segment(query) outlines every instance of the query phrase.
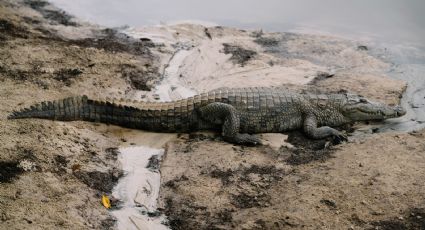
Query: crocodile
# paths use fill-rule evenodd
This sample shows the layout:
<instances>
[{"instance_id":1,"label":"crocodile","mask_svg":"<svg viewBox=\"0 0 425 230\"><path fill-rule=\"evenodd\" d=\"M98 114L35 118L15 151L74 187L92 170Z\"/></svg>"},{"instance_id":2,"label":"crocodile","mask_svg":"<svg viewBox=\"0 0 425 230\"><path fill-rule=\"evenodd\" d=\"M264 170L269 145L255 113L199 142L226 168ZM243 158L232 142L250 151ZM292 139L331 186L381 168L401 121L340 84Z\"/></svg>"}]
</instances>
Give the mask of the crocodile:
<instances>
[{"instance_id":1,"label":"crocodile","mask_svg":"<svg viewBox=\"0 0 425 230\"><path fill-rule=\"evenodd\" d=\"M358 121L381 120L403 116L406 112L401 106L391 106L371 101L362 96L354 94L302 94L280 89L255 87L253 88L222 88L184 99L167 102L139 102L135 107L106 101L91 100L86 96L71 97L54 101L43 102L21 110L14 112L7 117L10 119L37 118L66 121L80 120L106 123L131 128L160 132L187 132L212 129L220 130L224 140L228 142L245 145L252 145L261 144L260 140L254 133L278 133L298 129L302 129L307 136L314 139L332 137L339 141L348 140L345 133L331 128Z\"/></svg>"}]
</instances>

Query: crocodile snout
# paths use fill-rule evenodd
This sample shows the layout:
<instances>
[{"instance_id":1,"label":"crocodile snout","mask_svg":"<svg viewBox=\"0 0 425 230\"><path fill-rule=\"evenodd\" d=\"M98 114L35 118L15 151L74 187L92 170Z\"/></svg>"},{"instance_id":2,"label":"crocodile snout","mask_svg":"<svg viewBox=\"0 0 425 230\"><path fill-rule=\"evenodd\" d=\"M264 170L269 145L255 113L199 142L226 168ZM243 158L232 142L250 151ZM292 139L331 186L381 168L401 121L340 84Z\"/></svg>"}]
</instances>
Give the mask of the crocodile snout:
<instances>
[{"instance_id":1,"label":"crocodile snout","mask_svg":"<svg viewBox=\"0 0 425 230\"><path fill-rule=\"evenodd\" d=\"M397 106L393 109L395 110L398 117L402 116L406 114L406 110L402 107L401 106Z\"/></svg>"}]
</instances>

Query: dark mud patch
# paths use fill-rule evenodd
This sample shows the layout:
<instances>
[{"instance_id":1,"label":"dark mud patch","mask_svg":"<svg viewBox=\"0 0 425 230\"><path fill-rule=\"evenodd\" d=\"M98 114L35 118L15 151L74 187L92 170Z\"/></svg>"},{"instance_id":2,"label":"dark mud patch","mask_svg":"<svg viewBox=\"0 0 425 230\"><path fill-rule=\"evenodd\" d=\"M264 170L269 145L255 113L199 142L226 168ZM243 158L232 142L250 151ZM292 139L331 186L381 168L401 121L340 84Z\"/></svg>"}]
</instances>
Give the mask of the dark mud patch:
<instances>
[{"instance_id":1,"label":"dark mud patch","mask_svg":"<svg viewBox=\"0 0 425 230\"><path fill-rule=\"evenodd\" d=\"M4 162L0 162L0 183L8 183L12 182L15 178L24 172L22 168L20 167L19 166L19 162L14 162L2 161Z\"/></svg>"},{"instance_id":2,"label":"dark mud patch","mask_svg":"<svg viewBox=\"0 0 425 230\"><path fill-rule=\"evenodd\" d=\"M263 192L253 192L255 193L249 192L251 193L245 192L241 192L240 194L232 195L231 199L232 197L231 203L236 207L242 209L244 209L256 207L267 207L271 205L270 200L272 199L271 198L267 193Z\"/></svg>"},{"instance_id":3,"label":"dark mud patch","mask_svg":"<svg viewBox=\"0 0 425 230\"><path fill-rule=\"evenodd\" d=\"M260 36L255 39L254 42L264 47L265 47L269 48L278 46L280 42L280 40L276 38L270 37L264 37Z\"/></svg>"},{"instance_id":4,"label":"dark mud patch","mask_svg":"<svg viewBox=\"0 0 425 230\"><path fill-rule=\"evenodd\" d=\"M190 179L184 175L182 175L182 176L174 178L174 179L168 181L163 185L170 188L175 189L178 187L180 183L184 181L188 181Z\"/></svg>"},{"instance_id":5,"label":"dark mud patch","mask_svg":"<svg viewBox=\"0 0 425 230\"><path fill-rule=\"evenodd\" d=\"M1 74L10 79L16 80L18 81L33 80L35 79L37 74L43 74L43 73L34 68L34 69L27 70L21 69L13 69L6 66L0 65L0 74Z\"/></svg>"},{"instance_id":6,"label":"dark mud patch","mask_svg":"<svg viewBox=\"0 0 425 230\"><path fill-rule=\"evenodd\" d=\"M374 230L424 230L425 228L425 209L423 208L414 208L408 211L407 211L404 217L400 217L391 219L378 221L370 223L373 227L367 229Z\"/></svg>"},{"instance_id":7,"label":"dark mud patch","mask_svg":"<svg viewBox=\"0 0 425 230\"><path fill-rule=\"evenodd\" d=\"M55 167L54 170L58 175L62 175L66 174L66 169L69 162L69 160L64 156L60 155L56 155L54 158Z\"/></svg>"},{"instance_id":8,"label":"dark mud patch","mask_svg":"<svg viewBox=\"0 0 425 230\"><path fill-rule=\"evenodd\" d=\"M307 137L299 131L296 131L289 133L288 142L297 147L293 150L291 150L291 155L287 158L286 162L291 165L298 165L305 164L316 161L324 161L332 157L333 149L332 150L333 141L329 139L313 140Z\"/></svg>"},{"instance_id":9,"label":"dark mud patch","mask_svg":"<svg viewBox=\"0 0 425 230\"><path fill-rule=\"evenodd\" d=\"M78 23L74 22L72 16L68 14L64 11L57 9L48 9L48 6L51 6L51 4L45 1L39 0L25 0L24 3L25 4L35 10L42 14L43 17L47 19L52 23L50 24L59 24L67 26L78 26Z\"/></svg>"},{"instance_id":10,"label":"dark mud patch","mask_svg":"<svg viewBox=\"0 0 425 230\"><path fill-rule=\"evenodd\" d=\"M75 79L83 73L84 72L80 69L76 68L62 68L64 69L60 69L54 72L54 76L53 79L63 82L66 86L70 86L72 84L73 80L74 79Z\"/></svg>"},{"instance_id":11,"label":"dark mud patch","mask_svg":"<svg viewBox=\"0 0 425 230\"><path fill-rule=\"evenodd\" d=\"M149 158L148 163L146 167L147 168L151 171L156 172L158 172L160 167L160 159L158 155L153 155Z\"/></svg>"},{"instance_id":12,"label":"dark mud patch","mask_svg":"<svg viewBox=\"0 0 425 230\"><path fill-rule=\"evenodd\" d=\"M166 203L164 212L168 219L168 225L171 229L176 230L220 229L224 229L235 228L232 223L233 219L232 213L236 211L232 209L224 209L217 212L209 212L206 207L197 205L190 199L181 200L168 198L165 203Z\"/></svg>"},{"instance_id":13,"label":"dark mud patch","mask_svg":"<svg viewBox=\"0 0 425 230\"><path fill-rule=\"evenodd\" d=\"M312 85L317 85L318 82L325 80L329 78L331 78L336 74L325 72L318 72L315 77L312 81L307 84Z\"/></svg>"},{"instance_id":14,"label":"dark mud patch","mask_svg":"<svg viewBox=\"0 0 425 230\"><path fill-rule=\"evenodd\" d=\"M83 171L76 171L74 172L74 176L91 188L97 190L107 193L111 193L111 192L113 188L116 184L118 182L119 178L123 176L123 172L117 169L113 170L109 170L108 172L90 171L91 172Z\"/></svg>"},{"instance_id":15,"label":"dark mud patch","mask_svg":"<svg viewBox=\"0 0 425 230\"><path fill-rule=\"evenodd\" d=\"M220 209L215 211L207 210L192 209L189 204L185 203L184 198L174 196L167 198L173 203L169 203L167 207L167 216L171 216L171 226L177 227L171 229L184 229L190 226L199 226L199 228L192 227L188 229L220 229L224 226L233 227L232 222L233 220L232 213L239 209L258 208L267 207L271 206L271 196L268 189L283 179L286 174L284 170L276 168L274 165L255 165L245 166L241 165L235 169L222 169L215 165L213 165L200 172L200 176L209 176L221 180L222 185L219 193L226 193L233 208L227 209ZM163 185L174 190L185 184L188 180L190 184L191 179L184 176L174 178Z\"/></svg>"},{"instance_id":16,"label":"dark mud patch","mask_svg":"<svg viewBox=\"0 0 425 230\"><path fill-rule=\"evenodd\" d=\"M196 206L192 201L188 200L181 200L177 201L168 197L165 202L165 213L168 218L168 225L171 229L175 230L186 229L200 229L195 226L201 224L193 221L193 217L197 216L203 216L204 221L207 218L206 207L200 206Z\"/></svg>"},{"instance_id":17,"label":"dark mud patch","mask_svg":"<svg viewBox=\"0 0 425 230\"><path fill-rule=\"evenodd\" d=\"M107 160L111 160L114 161L118 160L119 150L117 147L111 147L106 149L105 148L106 158Z\"/></svg>"},{"instance_id":18,"label":"dark mud patch","mask_svg":"<svg viewBox=\"0 0 425 230\"><path fill-rule=\"evenodd\" d=\"M189 153L195 151L201 144L202 146L203 141L210 140L212 141L217 140L223 141L222 138L217 135L217 139L215 135L213 136L195 133L191 133L188 135L178 135L179 138L184 139L186 144L181 146L180 150L178 151L185 153Z\"/></svg>"},{"instance_id":19,"label":"dark mud patch","mask_svg":"<svg viewBox=\"0 0 425 230\"><path fill-rule=\"evenodd\" d=\"M4 41L13 38L22 38L27 39L28 37L28 30L21 26L19 26L6 19L1 19L0 17L0 41Z\"/></svg>"},{"instance_id":20,"label":"dark mud patch","mask_svg":"<svg viewBox=\"0 0 425 230\"><path fill-rule=\"evenodd\" d=\"M145 65L145 68L139 66L126 64L120 65L122 76L125 79L130 83L132 87L139 90L150 91L154 87L154 83L159 77L159 71L157 67L154 67L149 65Z\"/></svg>"},{"instance_id":21,"label":"dark mud patch","mask_svg":"<svg viewBox=\"0 0 425 230\"><path fill-rule=\"evenodd\" d=\"M220 179L223 185L227 185L231 183L232 181L232 177L234 177L235 171L231 170L232 169L223 170L217 169L213 169L209 174L212 178L216 178Z\"/></svg>"},{"instance_id":22,"label":"dark mud patch","mask_svg":"<svg viewBox=\"0 0 425 230\"><path fill-rule=\"evenodd\" d=\"M103 220L102 219L100 226L102 227L100 228L106 230L110 230L115 229L115 227L117 220L111 217Z\"/></svg>"},{"instance_id":23,"label":"dark mud patch","mask_svg":"<svg viewBox=\"0 0 425 230\"><path fill-rule=\"evenodd\" d=\"M227 169L223 170L214 165L207 171L202 171L201 174L208 174L210 177L220 179L223 186L234 184L246 183L250 185L254 185L257 187L266 188L264 189L270 188L271 185L276 182L282 180L285 174L283 170L278 169L273 165L262 166L258 165L251 165L250 167L240 166L235 170ZM252 179L254 176L255 180Z\"/></svg>"},{"instance_id":24,"label":"dark mud patch","mask_svg":"<svg viewBox=\"0 0 425 230\"><path fill-rule=\"evenodd\" d=\"M34 64L30 64L30 68L26 69L20 69L19 67L11 68L9 66L3 65L0 64L0 76L2 76L5 78L11 79L19 82L26 81L33 83L43 89L48 89L51 85L43 79L47 78L51 78L52 76L53 75L47 73L40 68L40 66ZM2 79L1 77L0 80Z\"/></svg>"},{"instance_id":25,"label":"dark mud patch","mask_svg":"<svg viewBox=\"0 0 425 230\"><path fill-rule=\"evenodd\" d=\"M226 54L230 54L232 55L230 59L231 60L235 63L240 65L243 66L250 60L254 58L257 53L257 52L250 50L248 50L236 45L233 45L226 43L223 44L224 47L223 52Z\"/></svg>"},{"instance_id":26,"label":"dark mud patch","mask_svg":"<svg viewBox=\"0 0 425 230\"><path fill-rule=\"evenodd\" d=\"M149 49L152 45L152 43L148 41L133 38L129 36L114 29L107 28L109 29L99 30L95 38L88 38L77 40L70 40L69 43L83 47L90 47L99 49L103 49L109 52L122 52L129 53L135 55L142 56L151 57L151 53Z\"/></svg>"}]
</instances>

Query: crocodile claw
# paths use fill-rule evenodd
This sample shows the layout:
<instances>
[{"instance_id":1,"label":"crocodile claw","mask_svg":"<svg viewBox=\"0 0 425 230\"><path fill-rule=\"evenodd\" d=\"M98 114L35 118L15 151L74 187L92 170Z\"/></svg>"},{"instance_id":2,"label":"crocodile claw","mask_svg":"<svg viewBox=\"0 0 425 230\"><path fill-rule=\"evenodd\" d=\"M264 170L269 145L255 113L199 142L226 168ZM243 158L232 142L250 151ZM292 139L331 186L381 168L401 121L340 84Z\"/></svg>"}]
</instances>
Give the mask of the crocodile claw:
<instances>
[{"instance_id":1,"label":"crocodile claw","mask_svg":"<svg viewBox=\"0 0 425 230\"><path fill-rule=\"evenodd\" d=\"M333 143L335 144L339 144L343 142L348 141L348 137L347 137L346 133L340 132L339 131L333 135Z\"/></svg>"},{"instance_id":2,"label":"crocodile claw","mask_svg":"<svg viewBox=\"0 0 425 230\"><path fill-rule=\"evenodd\" d=\"M236 136L231 138L227 138L228 141L236 144L243 145L251 146L262 145L262 144L261 140L257 137L253 135L247 134L237 134Z\"/></svg>"}]
</instances>

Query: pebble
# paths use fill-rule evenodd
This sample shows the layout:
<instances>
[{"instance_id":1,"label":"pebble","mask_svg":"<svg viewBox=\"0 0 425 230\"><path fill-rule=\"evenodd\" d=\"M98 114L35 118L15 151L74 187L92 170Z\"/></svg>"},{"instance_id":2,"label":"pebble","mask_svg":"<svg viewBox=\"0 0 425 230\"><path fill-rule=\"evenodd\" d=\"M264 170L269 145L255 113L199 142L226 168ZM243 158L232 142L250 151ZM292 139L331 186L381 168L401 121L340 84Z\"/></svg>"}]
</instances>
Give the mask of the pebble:
<instances>
[{"instance_id":1,"label":"pebble","mask_svg":"<svg viewBox=\"0 0 425 230\"><path fill-rule=\"evenodd\" d=\"M1 213L0 217L1 221L4 221L2 222L9 220L10 218L6 212L2 212L4 213Z\"/></svg>"}]
</instances>

